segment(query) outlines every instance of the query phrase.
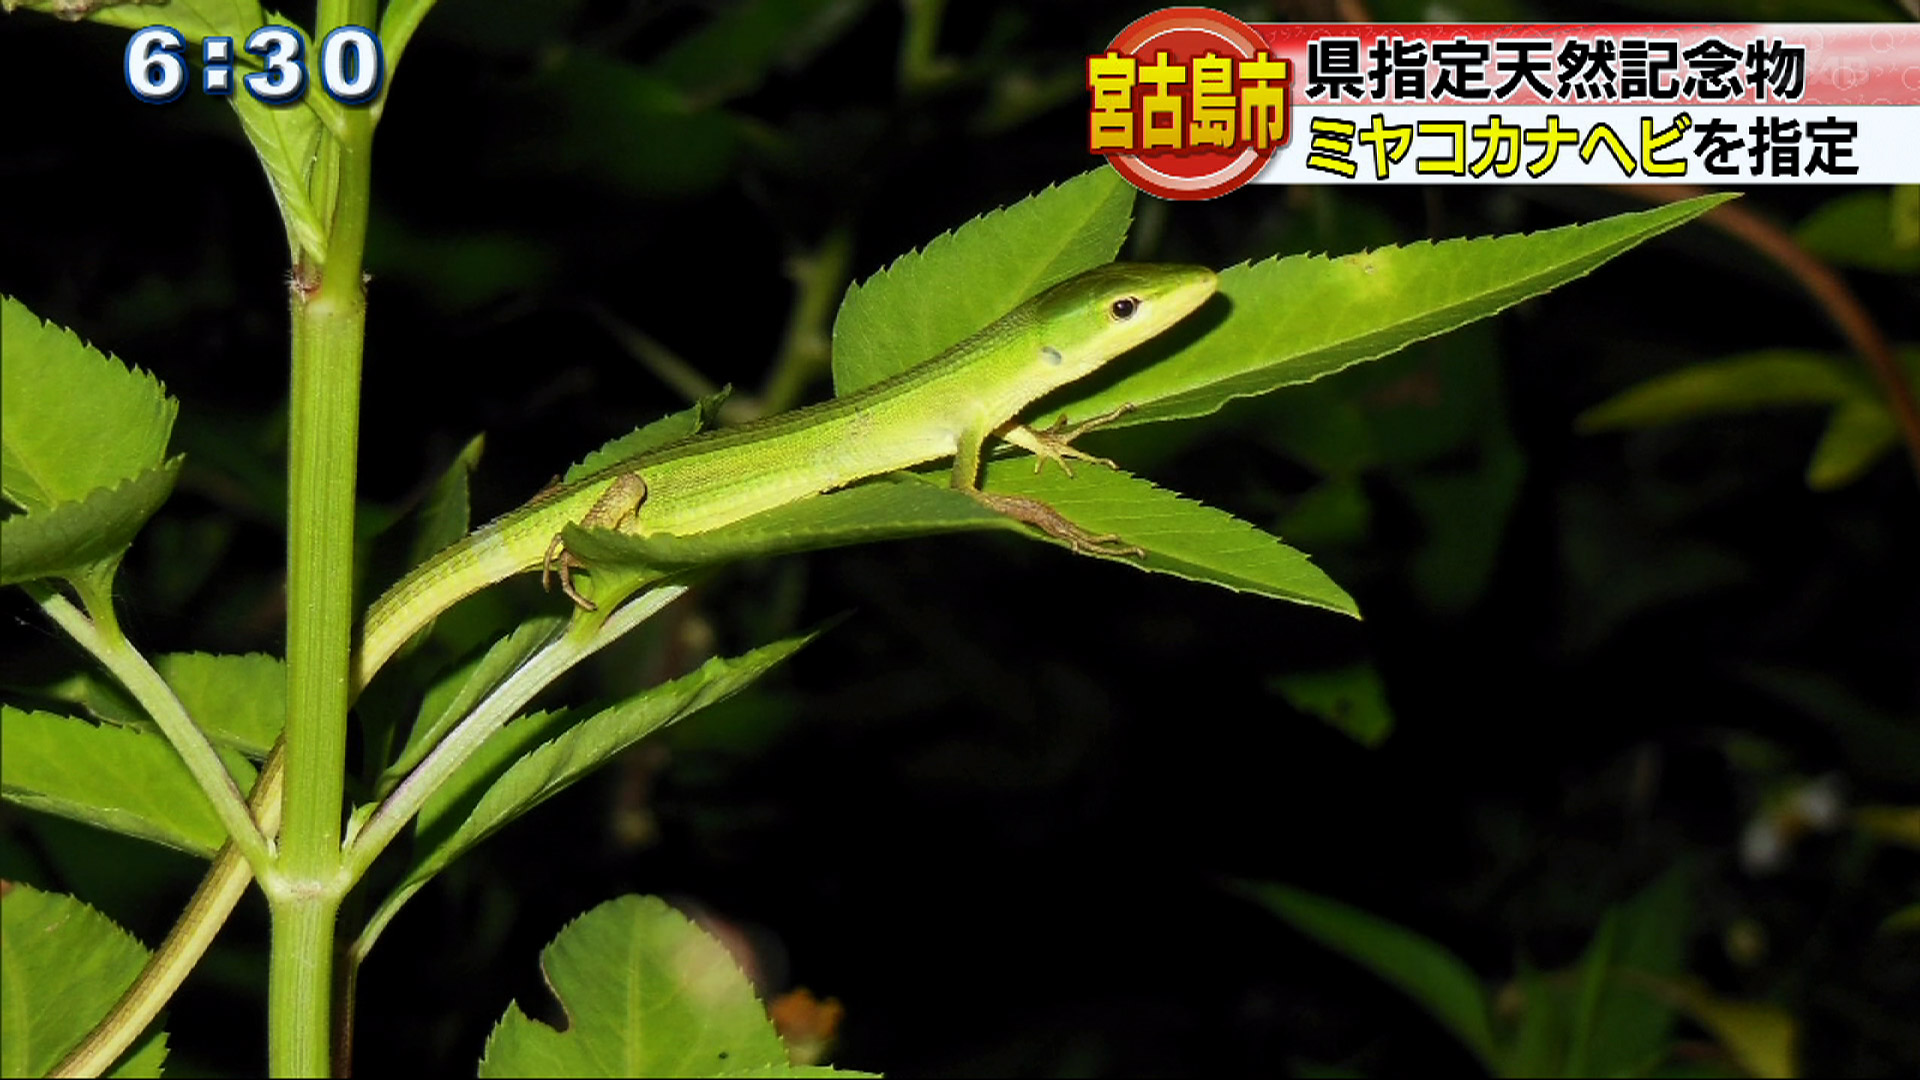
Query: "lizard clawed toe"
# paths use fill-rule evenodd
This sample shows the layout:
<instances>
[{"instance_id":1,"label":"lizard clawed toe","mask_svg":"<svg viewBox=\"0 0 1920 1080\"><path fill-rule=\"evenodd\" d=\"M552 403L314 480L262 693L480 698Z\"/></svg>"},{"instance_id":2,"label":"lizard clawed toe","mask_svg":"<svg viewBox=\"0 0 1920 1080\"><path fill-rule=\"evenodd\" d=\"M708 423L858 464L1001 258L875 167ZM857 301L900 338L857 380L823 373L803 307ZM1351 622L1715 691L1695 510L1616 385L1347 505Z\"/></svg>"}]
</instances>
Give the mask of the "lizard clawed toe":
<instances>
[{"instance_id":1,"label":"lizard clawed toe","mask_svg":"<svg viewBox=\"0 0 1920 1080\"><path fill-rule=\"evenodd\" d=\"M1114 557L1128 557L1143 558L1146 554L1145 549L1133 544L1124 542L1118 534L1108 534L1094 535L1082 533L1060 537L1076 552Z\"/></svg>"},{"instance_id":2,"label":"lizard clawed toe","mask_svg":"<svg viewBox=\"0 0 1920 1080\"><path fill-rule=\"evenodd\" d=\"M597 610L597 605L577 591L572 581L572 569L584 565L564 545L564 534L556 533L551 540L542 563L542 588L550 591L551 586L550 579L557 564L562 591L582 610L592 612Z\"/></svg>"}]
</instances>

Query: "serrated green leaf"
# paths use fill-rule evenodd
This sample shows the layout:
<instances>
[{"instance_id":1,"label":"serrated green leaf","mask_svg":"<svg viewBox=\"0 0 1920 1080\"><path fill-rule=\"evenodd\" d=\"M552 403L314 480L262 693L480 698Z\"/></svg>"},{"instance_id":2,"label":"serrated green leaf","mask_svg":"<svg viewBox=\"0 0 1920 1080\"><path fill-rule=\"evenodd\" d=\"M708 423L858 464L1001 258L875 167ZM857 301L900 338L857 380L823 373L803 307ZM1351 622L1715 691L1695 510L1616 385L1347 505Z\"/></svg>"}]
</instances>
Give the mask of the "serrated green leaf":
<instances>
[{"instance_id":1,"label":"serrated green leaf","mask_svg":"<svg viewBox=\"0 0 1920 1080\"><path fill-rule=\"evenodd\" d=\"M1135 189L1104 166L1007 207L987 213L909 253L847 291L833 326L832 361L836 396L845 396L930 358L994 321L1045 287L1112 260L1126 237Z\"/></svg>"},{"instance_id":2,"label":"serrated green leaf","mask_svg":"<svg viewBox=\"0 0 1920 1080\"><path fill-rule=\"evenodd\" d=\"M731 392L731 388L724 388L714 394L704 397L688 408L668 415L608 442L569 468L562 478L562 483L569 483L624 460L691 437L712 427L721 406Z\"/></svg>"},{"instance_id":3,"label":"serrated green leaf","mask_svg":"<svg viewBox=\"0 0 1920 1080\"><path fill-rule=\"evenodd\" d=\"M1364 663L1327 671L1291 673L1274 679L1273 686L1295 709L1312 714L1362 745L1371 748L1379 746L1393 730L1394 718L1386 698L1384 683L1372 664Z\"/></svg>"},{"instance_id":4,"label":"serrated green leaf","mask_svg":"<svg viewBox=\"0 0 1920 1080\"><path fill-rule=\"evenodd\" d=\"M982 487L990 492L1041 500L1092 534L1111 534L1148 552L1144 557L1113 557L1109 561L1278 599L1286 599L1357 616L1355 602L1303 554L1242 520L1120 472L1090 465L1076 467L1072 479L1053 469L1035 476L1029 458L1009 458L988 463ZM746 557L789 553L953 531L999 529L1045 539L1040 533L947 486L946 474L904 473L886 476L840 491L798 501L710 532L687 536L658 535L642 537L569 525L563 530L568 548L589 565L635 564L665 569L714 564Z\"/></svg>"},{"instance_id":5,"label":"serrated green leaf","mask_svg":"<svg viewBox=\"0 0 1920 1080\"><path fill-rule=\"evenodd\" d=\"M581 721L578 713L566 710L538 710L514 718L503 730L481 745L443 785L423 805L414 825L417 839L416 861L425 866L424 852L445 840L471 815L481 799L519 759L562 736Z\"/></svg>"},{"instance_id":6,"label":"serrated green leaf","mask_svg":"<svg viewBox=\"0 0 1920 1080\"><path fill-rule=\"evenodd\" d=\"M0 495L29 512L79 500L95 490L115 487L162 464L178 406L157 379L85 344L71 331L43 321L12 297L0 297L0 338L5 341L6 362L0 365Z\"/></svg>"},{"instance_id":7,"label":"serrated green leaf","mask_svg":"<svg viewBox=\"0 0 1920 1080\"><path fill-rule=\"evenodd\" d=\"M286 671L279 657L259 653L230 655L181 653L161 655L153 663L200 729L214 742L257 760L264 758L280 735L286 716Z\"/></svg>"},{"instance_id":8,"label":"serrated green leaf","mask_svg":"<svg viewBox=\"0 0 1920 1080\"><path fill-rule=\"evenodd\" d=\"M1645 381L1583 412L1576 422L1582 432L1661 425L1698 417L1793 405L1838 404L1870 393L1844 358L1807 350L1778 349L1760 351L1694 365Z\"/></svg>"},{"instance_id":9,"label":"serrated green leaf","mask_svg":"<svg viewBox=\"0 0 1920 1080\"><path fill-rule=\"evenodd\" d=\"M128 29L137 29L162 23L177 30L191 43L196 44L210 36L233 36L239 41L266 21L257 0L169 0L163 6L150 0L5 0L5 8L10 13L20 8L49 14L67 21L85 20Z\"/></svg>"},{"instance_id":10,"label":"serrated green leaf","mask_svg":"<svg viewBox=\"0 0 1920 1080\"><path fill-rule=\"evenodd\" d=\"M1109 557L1108 561L1276 599L1288 600L1358 617L1355 601L1302 553L1243 520L1114 469L1077 464L1072 478L1053 468L1036 474L1028 458L1007 458L990 463L982 486L993 493L1039 499L1080 527L1096 535L1110 534L1147 552L1143 557Z\"/></svg>"},{"instance_id":11,"label":"serrated green leaf","mask_svg":"<svg viewBox=\"0 0 1920 1080\"><path fill-rule=\"evenodd\" d=\"M626 896L603 904L568 925L541 953L543 978L567 1013L564 1033L532 1020L513 1002L490 1035L478 1070L481 1077L707 1077L787 1066L786 1050L747 978L723 945L656 897Z\"/></svg>"},{"instance_id":12,"label":"serrated green leaf","mask_svg":"<svg viewBox=\"0 0 1920 1080\"><path fill-rule=\"evenodd\" d=\"M1811 489L1819 491L1833 490L1857 480L1877 461L1900 445L1898 424L1886 407L1877 399L1860 398L1843 404L1834 410L1809 462L1805 481Z\"/></svg>"},{"instance_id":13,"label":"serrated green leaf","mask_svg":"<svg viewBox=\"0 0 1920 1080\"><path fill-rule=\"evenodd\" d=\"M244 91L230 95L228 100L266 175L286 231L291 257L324 266L327 251L327 233L316 205L312 185L327 130L314 102L288 107L268 106Z\"/></svg>"},{"instance_id":14,"label":"serrated green leaf","mask_svg":"<svg viewBox=\"0 0 1920 1080\"><path fill-rule=\"evenodd\" d=\"M102 1019L147 963L149 951L121 927L77 899L10 882L0 885L0 1077L43 1076ZM118 1077L159 1077L166 1055L165 1032L157 1028L142 1038L107 1075Z\"/></svg>"},{"instance_id":15,"label":"serrated green leaf","mask_svg":"<svg viewBox=\"0 0 1920 1080\"><path fill-rule=\"evenodd\" d=\"M555 615L527 620L488 649L486 653L436 681L424 697L407 741L397 758L382 774L383 785L394 783L413 769L466 714L565 626L565 620Z\"/></svg>"},{"instance_id":16,"label":"serrated green leaf","mask_svg":"<svg viewBox=\"0 0 1920 1080\"><path fill-rule=\"evenodd\" d=\"M411 896L451 861L639 739L734 694L808 642L811 634L776 642L731 659L712 658L694 672L639 693L568 728L566 714L537 713L514 720L485 742L425 801L417 821L414 866L369 920L368 934L377 935Z\"/></svg>"},{"instance_id":17,"label":"serrated green leaf","mask_svg":"<svg viewBox=\"0 0 1920 1080\"><path fill-rule=\"evenodd\" d=\"M83 720L0 705L0 789L7 801L209 858L225 841L226 835L207 800L170 744L155 731L95 725Z\"/></svg>"},{"instance_id":18,"label":"serrated green leaf","mask_svg":"<svg viewBox=\"0 0 1920 1080\"><path fill-rule=\"evenodd\" d=\"M1056 410L1075 418L1097 416L1129 402L1137 408L1114 422L1115 427L1211 414L1230 400L1316 379L1495 313L1586 274L1620 254L1713 208L1734 196L1714 195L1589 223L1535 232L1391 247L1335 258L1301 255L1230 268L1220 273L1220 300L1121 361L1129 373L1095 390L1080 390Z\"/></svg>"},{"instance_id":19,"label":"serrated green leaf","mask_svg":"<svg viewBox=\"0 0 1920 1080\"><path fill-rule=\"evenodd\" d=\"M168 682L188 712L216 745L258 760L264 757L285 721L285 669L278 658L262 654L228 655L190 654L164 654L154 659L154 666ZM145 712L112 678L84 669L40 690L49 698L75 705L89 716L111 725L159 731Z\"/></svg>"},{"instance_id":20,"label":"serrated green leaf","mask_svg":"<svg viewBox=\"0 0 1920 1080\"><path fill-rule=\"evenodd\" d=\"M175 483L183 458L178 457L112 487L96 489L77 501L63 502L53 507L0 519L0 584L12 584L49 577L77 575L88 568L118 558L150 516L164 504Z\"/></svg>"},{"instance_id":21,"label":"serrated green leaf","mask_svg":"<svg viewBox=\"0 0 1920 1080\"><path fill-rule=\"evenodd\" d=\"M1438 944L1399 925L1328 898L1283 885L1249 883L1241 891L1307 935L1370 970L1414 999L1491 1068L1497 1058L1485 992L1476 975L1456 956Z\"/></svg>"}]
</instances>

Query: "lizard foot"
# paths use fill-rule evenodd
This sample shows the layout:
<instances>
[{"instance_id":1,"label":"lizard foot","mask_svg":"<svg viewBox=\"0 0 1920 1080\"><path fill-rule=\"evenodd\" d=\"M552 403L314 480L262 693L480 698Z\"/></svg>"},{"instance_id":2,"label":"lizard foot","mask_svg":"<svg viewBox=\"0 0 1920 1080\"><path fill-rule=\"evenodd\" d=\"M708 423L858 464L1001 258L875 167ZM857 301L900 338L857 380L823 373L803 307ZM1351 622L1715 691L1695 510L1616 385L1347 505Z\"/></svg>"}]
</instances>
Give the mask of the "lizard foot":
<instances>
[{"instance_id":1,"label":"lizard foot","mask_svg":"<svg viewBox=\"0 0 1920 1080\"><path fill-rule=\"evenodd\" d=\"M1048 535L1066 543L1076 552L1117 557L1144 557L1145 549L1124 542L1117 534L1093 534L1067 519L1051 506L1035 499L975 491L971 493L975 499L994 511L1035 527Z\"/></svg>"},{"instance_id":2,"label":"lizard foot","mask_svg":"<svg viewBox=\"0 0 1920 1080\"><path fill-rule=\"evenodd\" d=\"M1086 461L1114 468L1116 464L1109 459L1084 452L1070 445L1072 441L1090 430L1105 425L1134 410L1136 406L1132 403L1125 403L1106 413L1069 426L1064 413L1050 427L1032 432L1037 445L1034 449L1036 475L1047 461L1054 461L1070 479L1073 475L1068 458Z\"/></svg>"},{"instance_id":3,"label":"lizard foot","mask_svg":"<svg viewBox=\"0 0 1920 1080\"><path fill-rule=\"evenodd\" d=\"M597 611L597 606L577 591L572 580L572 569L585 565L565 547L563 534L557 532L550 543L542 563L542 588L550 590L550 579L555 572L556 567L562 590L580 609L590 612Z\"/></svg>"},{"instance_id":4,"label":"lizard foot","mask_svg":"<svg viewBox=\"0 0 1920 1080\"><path fill-rule=\"evenodd\" d=\"M597 528L619 529L634 518L648 494L648 486L639 473L629 471L616 476L580 521L580 525ZM583 611L594 612L598 607L575 589L572 578L572 570L586 565L564 546L564 534L556 533L549 545L542 563L542 588L550 588L550 579L556 568L563 592ZM546 490L555 490L558 480Z\"/></svg>"}]
</instances>

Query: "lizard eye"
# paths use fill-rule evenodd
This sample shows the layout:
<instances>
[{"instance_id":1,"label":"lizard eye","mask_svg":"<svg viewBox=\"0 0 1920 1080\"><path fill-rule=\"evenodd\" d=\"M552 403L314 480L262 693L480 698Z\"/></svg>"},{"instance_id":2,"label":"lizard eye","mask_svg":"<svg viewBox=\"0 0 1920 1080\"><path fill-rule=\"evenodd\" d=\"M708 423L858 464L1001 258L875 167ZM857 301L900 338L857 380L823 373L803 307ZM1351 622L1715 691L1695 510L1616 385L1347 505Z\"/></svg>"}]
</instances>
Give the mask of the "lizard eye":
<instances>
[{"instance_id":1,"label":"lizard eye","mask_svg":"<svg viewBox=\"0 0 1920 1080\"><path fill-rule=\"evenodd\" d=\"M1109 308L1110 317L1116 321L1126 321L1130 319L1136 314L1140 301L1134 297L1123 297L1112 302Z\"/></svg>"}]
</instances>

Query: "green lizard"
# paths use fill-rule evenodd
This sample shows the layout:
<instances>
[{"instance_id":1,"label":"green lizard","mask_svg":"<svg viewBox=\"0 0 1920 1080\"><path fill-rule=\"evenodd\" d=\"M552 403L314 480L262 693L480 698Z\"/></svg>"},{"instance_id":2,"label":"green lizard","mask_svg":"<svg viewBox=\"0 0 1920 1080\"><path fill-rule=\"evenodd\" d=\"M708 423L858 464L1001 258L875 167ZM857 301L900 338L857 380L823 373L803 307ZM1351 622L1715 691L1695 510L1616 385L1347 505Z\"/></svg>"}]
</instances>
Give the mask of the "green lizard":
<instances>
[{"instance_id":1,"label":"green lizard","mask_svg":"<svg viewBox=\"0 0 1920 1080\"><path fill-rule=\"evenodd\" d=\"M977 480L986 440L996 434L1036 454L1038 462L1085 458L1069 441L1105 416L1070 429L1033 430L1015 422L1019 411L1048 392L1081 378L1181 320L1214 293L1217 277L1201 267L1114 263L1057 284L930 360L852 394L748 424L710 432L622 461L571 483L554 486L436 555L383 595L369 610L356 673L359 686L401 645L454 602L508 576L533 569L558 570L562 588L581 608L593 609L571 580L578 562L561 544L561 529L570 522L642 535L702 533L857 480L952 456L952 487L1082 549L1114 553L1113 538L1088 535L1040 502L979 491Z\"/></svg>"},{"instance_id":2,"label":"green lizard","mask_svg":"<svg viewBox=\"0 0 1920 1080\"><path fill-rule=\"evenodd\" d=\"M700 533L876 475L952 456L952 485L991 507L1084 550L1138 553L1112 537L1090 535L1039 501L980 491L978 477L986 441L996 435L1066 469L1068 458L1097 460L1069 446L1078 433L1113 416L1037 431L1016 422L1019 411L1049 392L1081 378L1186 317L1212 295L1218 284L1214 272L1202 267L1114 263L1082 273L1031 298L982 330L917 366L852 394L748 424L706 433L643 453L575 481L550 487L526 504L480 527L413 570L369 607L353 670L355 695L398 648L460 599L519 572L558 569L563 590L582 608L593 608L571 581L579 561L563 548L562 531L568 523L616 529L639 535ZM49 1075L97 1074L143 1030L205 949L251 878L247 864L230 843L222 849L172 932L109 1017ZM265 833L276 832L282 776L282 749L278 743L257 778L251 804Z\"/></svg>"}]
</instances>

